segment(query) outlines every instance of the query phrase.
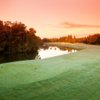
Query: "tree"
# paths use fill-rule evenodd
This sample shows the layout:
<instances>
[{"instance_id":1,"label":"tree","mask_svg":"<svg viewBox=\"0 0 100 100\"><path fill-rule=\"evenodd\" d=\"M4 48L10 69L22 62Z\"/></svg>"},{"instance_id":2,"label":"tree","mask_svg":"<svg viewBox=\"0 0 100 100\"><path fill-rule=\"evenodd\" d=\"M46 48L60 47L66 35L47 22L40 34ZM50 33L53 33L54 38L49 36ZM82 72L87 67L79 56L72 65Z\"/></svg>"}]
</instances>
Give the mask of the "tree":
<instances>
[{"instance_id":1,"label":"tree","mask_svg":"<svg viewBox=\"0 0 100 100\"><path fill-rule=\"evenodd\" d=\"M6 22L0 21L0 52L4 53L5 54L9 54L24 53L37 53L37 51L40 45L41 41L40 37L36 36L35 34L36 32L34 28L30 28L29 30L26 29L26 25L20 22L19 23L17 22L11 23L13 22L7 21Z\"/></svg>"}]
</instances>

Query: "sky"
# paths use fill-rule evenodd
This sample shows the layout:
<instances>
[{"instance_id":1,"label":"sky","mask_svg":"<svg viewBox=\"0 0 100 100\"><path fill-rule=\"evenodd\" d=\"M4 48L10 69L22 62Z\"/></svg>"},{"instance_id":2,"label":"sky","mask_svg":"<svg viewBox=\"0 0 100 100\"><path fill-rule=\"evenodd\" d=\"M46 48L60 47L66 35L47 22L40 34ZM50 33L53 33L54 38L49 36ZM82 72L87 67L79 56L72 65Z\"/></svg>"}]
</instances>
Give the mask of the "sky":
<instances>
[{"instance_id":1,"label":"sky","mask_svg":"<svg viewBox=\"0 0 100 100\"><path fill-rule=\"evenodd\" d=\"M28 28L32 27L37 31L36 35L40 36L41 38L48 37L46 38L59 37L69 35L74 35L77 37L87 36L87 35L95 33L100 33L100 0L0 0L0 20L7 21L15 22L16 21L24 23Z\"/></svg>"}]
</instances>

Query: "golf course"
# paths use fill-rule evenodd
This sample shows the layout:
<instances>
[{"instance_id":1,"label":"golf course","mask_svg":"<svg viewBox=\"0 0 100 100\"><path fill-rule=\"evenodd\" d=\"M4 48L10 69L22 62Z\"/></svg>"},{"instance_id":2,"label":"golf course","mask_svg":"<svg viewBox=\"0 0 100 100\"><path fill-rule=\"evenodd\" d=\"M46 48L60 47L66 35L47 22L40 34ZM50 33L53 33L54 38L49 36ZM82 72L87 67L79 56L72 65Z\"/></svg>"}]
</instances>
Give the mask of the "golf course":
<instances>
[{"instance_id":1,"label":"golf course","mask_svg":"<svg viewBox=\"0 0 100 100\"><path fill-rule=\"evenodd\" d=\"M79 49L77 52L65 55L59 56L54 57L41 60L30 60L18 61L7 63L0 64L0 100L100 100L100 46L98 45L92 45L77 43L73 44L61 43L54 43L54 45L58 45Z\"/></svg>"}]
</instances>

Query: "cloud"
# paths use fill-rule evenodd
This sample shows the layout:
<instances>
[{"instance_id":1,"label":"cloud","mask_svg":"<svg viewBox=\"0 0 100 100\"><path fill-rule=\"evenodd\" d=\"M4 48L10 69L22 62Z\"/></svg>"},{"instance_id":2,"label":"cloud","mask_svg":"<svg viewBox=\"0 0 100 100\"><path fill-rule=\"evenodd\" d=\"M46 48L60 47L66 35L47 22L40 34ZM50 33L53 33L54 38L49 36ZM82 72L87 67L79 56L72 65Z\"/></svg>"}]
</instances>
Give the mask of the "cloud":
<instances>
[{"instance_id":1,"label":"cloud","mask_svg":"<svg viewBox=\"0 0 100 100\"><path fill-rule=\"evenodd\" d=\"M93 25L83 24L79 24L68 22L62 22L60 25L64 28L100 28L100 25Z\"/></svg>"}]
</instances>

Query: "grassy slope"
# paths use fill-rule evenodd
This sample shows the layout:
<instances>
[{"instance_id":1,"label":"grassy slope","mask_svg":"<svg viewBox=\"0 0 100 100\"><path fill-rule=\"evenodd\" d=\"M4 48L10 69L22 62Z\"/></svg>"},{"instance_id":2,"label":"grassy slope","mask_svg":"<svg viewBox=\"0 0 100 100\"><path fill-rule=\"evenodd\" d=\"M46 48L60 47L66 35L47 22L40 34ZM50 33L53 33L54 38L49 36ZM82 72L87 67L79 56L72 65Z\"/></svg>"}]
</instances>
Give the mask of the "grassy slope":
<instances>
[{"instance_id":1,"label":"grassy slope","mask_svg":"<svg viewBox=\"0 0 100 100\"><path fill-rule=\"evenodd\" d=\"M47 59L38 61L27 61L17 62L5 64L1 64L0 67L0 100L99 100L100 98L100 46L96 46L84 45L79 44L77 45L70 45L73 47L79 47L81 46L86 48L76 53L71 54L57 57ZM64 45L66 44L61 44Z\"/></svg>"}]
</instances>

